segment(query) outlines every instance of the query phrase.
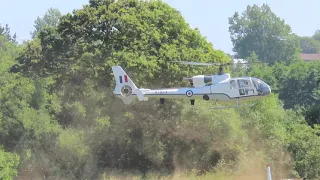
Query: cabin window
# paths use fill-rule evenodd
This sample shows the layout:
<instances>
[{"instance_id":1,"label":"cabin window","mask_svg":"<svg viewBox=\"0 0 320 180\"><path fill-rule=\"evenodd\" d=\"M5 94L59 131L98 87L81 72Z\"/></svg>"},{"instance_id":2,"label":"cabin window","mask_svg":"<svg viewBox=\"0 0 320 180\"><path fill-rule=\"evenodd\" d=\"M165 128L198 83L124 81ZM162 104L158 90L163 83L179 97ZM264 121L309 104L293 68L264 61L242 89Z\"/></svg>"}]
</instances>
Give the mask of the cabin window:
<instances>
[{"instance_id":1,"label":"cabin window","mask_svg":"<svg viewBox=\"0 0 320 180\"><path fill-rule=\"evenodd\" d=\"M247 85L247 87L252 87L252 84L250 80L245 80L245 81Z\"/></svg>"},{"instance_id":2,"label":"cabin window","mask_svg":"<svg viewBox=\"0 0 320 180\"><path fill-rule=\"evenodd\" d=\"M230 89L236 89L236 81L235 80L231 80L230 83Z\"/></svg>"},{"instance_id":3,"label":"cabin window","mask_svg":"<svg viewBox=\"0 0 320 180\"><path fill-rule=\"evenodd\" d=\"M249 80L241 79L242 80L238 80L239 87L241 88L245 88L252 87L252 85L250 81Z\"/></svg>"}]
</instances>

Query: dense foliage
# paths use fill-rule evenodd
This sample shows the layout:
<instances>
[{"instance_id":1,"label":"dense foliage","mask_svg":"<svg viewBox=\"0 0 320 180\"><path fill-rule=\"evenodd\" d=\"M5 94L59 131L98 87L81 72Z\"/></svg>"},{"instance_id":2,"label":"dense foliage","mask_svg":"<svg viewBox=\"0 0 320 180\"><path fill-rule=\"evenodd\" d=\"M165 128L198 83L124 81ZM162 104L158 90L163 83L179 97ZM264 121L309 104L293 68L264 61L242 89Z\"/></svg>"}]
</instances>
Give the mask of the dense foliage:
<instances>
[{"instance_id":1,"label":"dense foliage","mask_svg":"<svg viewBox=\"0 0 320 180\"><path fill-rule=\"evenodd\" d=\"M172 100L161 106L157 99L126 106L111 93L115 85L110 66L118 64L127 70L138 86L157 87L170 87L174 85L183 85L180 81L183 76L208 73L204 70L216 71L216 67L210 68L180 66L170 62L174 60L190 60L206 62L230 62L230 57L222 51L213 49L212 45L196 30L189 27L179 12L161 1L117 0L91 0L83 8L62 16L58 20L53 14L61 14L56 10L49 10L44 18L38 18L36 22L44 22L45 26L38 27L32 40L22 45L18 45L13 41L8 30L0 35L0 85L0 142L2 146L0 150L0 176L4 179L48 178L67 179L100 179L108 177L142 176L162 177L168 175L182 174L182 177L200 175L211 179L253 176L257 179L265 178L264 166L270 163L274 179L289 177L320 177L320 156L318 152L320 141L318 134L320 88L319 63L294 62L297 50L295 37L288 35L290 27L282 23L271 11L269 7L247 7L249 19L241 20L235 15L230 29L244 29L249 26L253 30L259 30L258 20L253 20L253 14L258 14L259 21L266 21L267 35L285 35L295 43L286 44L266 38L269 43L276 43L277 47L283 48L267 58L263 59L263 51L256 44L255 38L245 40L233 39L239 54L251 60L264 60L270 62L273 66L259 65L244 69L240 67L231 75L249 75L263 79L277 92L259 102L252 107L216 110L208 109L212 103L199 101L195 107L190 107L189 102ZM251 49L242 48L250 45Z\"/></svg>"},{"instance_id":2,"label":"dense foliage","mask_svg":"<svg viewBox=\"0 0 320 180\"><path fill-rule=\"evenodd\" d=\"M300 37L300 45L302 52L302 53L311 54L315 53L319 53L320 49L320 41L315 39L316 38L310 37Z\"/></svg>"},{"instance_id":3,"label":"dense foliage","mask_svg":"<svg viewBox=\"0 0 320 180\"><path fill-rule=\"evenodd\" d=\"M241 15L237 12L231 17L229 19L229 23L230 25L229 30L234 48L234 50L240 58L248 58L253 51L258 56L259 60L266 62L270 64L281 61L289 64L293 61L299 58L299 54L300 50L298 37L292 33L290 26L272 12L269 6L264 4L260 7L256 5L251 6L247 6L247 8Z\"/></svg>"},{"instance_id":4,"label":"dense foliage","mask_svg":"<svg viewBox=\"0 0 320 180\"><path fill-rule=\"evenodd\" d=\"M34 26L35 30L31 32L30 33L32 38L35 38L41 30L45 28L46 27L53 27L57 26L59 22L62 15L58 8L50 8L41 19L41 17L38 17L34 22Z\"/></svg>"}]
</instances>

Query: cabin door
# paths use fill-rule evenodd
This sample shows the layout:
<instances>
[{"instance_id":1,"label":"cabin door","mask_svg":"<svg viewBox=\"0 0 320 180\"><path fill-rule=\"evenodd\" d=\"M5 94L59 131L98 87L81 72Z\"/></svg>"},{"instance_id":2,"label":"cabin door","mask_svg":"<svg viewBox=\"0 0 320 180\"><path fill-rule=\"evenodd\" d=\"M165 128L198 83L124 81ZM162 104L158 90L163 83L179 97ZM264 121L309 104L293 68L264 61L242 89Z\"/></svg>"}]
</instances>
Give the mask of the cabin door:
<instances>
[{"instance_id":1,"label":"cabin door","mask_svg":"<svg viewBox=\"0 0 320 180\"><path fill-rule=\"evenodd\" d=\"M254 90L251 82L249 81L251 80L241 79L236 80L238 81L239 91L240 96L247 96L254 95Z\"/></svg>"},{"instance_id":2,"label":"cabin door","mask_svg":"<svg viewBox=\"0 0 320 180\"><path fill-rule=\"evenodd\" d=\"M239 88L238 88L236 80L230 80L230 91L231 93L234 97L238 97L239 95Z\"/></svg>"}]
</instances>

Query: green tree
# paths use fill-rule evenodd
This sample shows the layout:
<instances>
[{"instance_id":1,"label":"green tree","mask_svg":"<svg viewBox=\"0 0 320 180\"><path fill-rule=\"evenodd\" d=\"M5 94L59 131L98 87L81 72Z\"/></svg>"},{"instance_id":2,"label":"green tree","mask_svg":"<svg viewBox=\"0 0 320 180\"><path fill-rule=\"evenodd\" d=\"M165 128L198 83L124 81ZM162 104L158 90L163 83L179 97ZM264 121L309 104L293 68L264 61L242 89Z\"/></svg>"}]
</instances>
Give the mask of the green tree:
<instances>
[{"instance_id":1,"label":"green tree","mask_svg":"<svg viewBox=\"0 0 320 180\"><path fill-rule=\"evenodd\" d=\"M83 130L86 135L88 147L92 147L92 155L99 168L123 168L123 170L139 170L143 172L158 166L162 169L172 171L174 166L173 151L176 144L171 136L173 132L169 134L165 131L175 125L179 113L179 107L173 102L168 101L165 109L154 105L154 101L149 102L141 109L130 108L126 109L111 93L114 86L114 78L111 72L111 65L122 65L134 80L138 86L159 87L179 84L183 76L203 73L206 68L200 67L191 68L170 62L174 60L191 60L206 62L225 62L231 60L224 52L213 49L212 45L202 36L198 30L191 29L179 12L161 1L122 0L118 1L104 0L91 0L89 4L80 9L61 17L60 23L55 27L46 27L41 30L38 36L25 46L17 60L19 61L17 69L29 78L54 78L57 86L50 86L53 92L60 97L62 106L61 112L54 114L61 126L73 128L77 131ZM78 178L83 177L86 163L86 159L74 157L63 158L66 154L57 157L58 161L61 166L69 165L70 169L63 169L64 174L76 174ZM33 102L43 102L42 98L37 98L32 101L32 107L38 108ZM70 149L76 148L71 144L66 147ZM72 151L62 150L62 152L71 153ZM107 129L105 124L109 124L111 128ZM202 166L210 167L208 162ZM133 118L123 115L132 114ZM208 69L217 70L216 66ZM63 159L74 159L69 162ZM34 90L35 94L38 94L38 90ZM152 149L159 149L158 153ZM197 161L201 162L201 155ZM80 155L83 150L79 150Z\"/></svg>"},{"instance_id":2,"label":"green tree","mask_svg":"<svg viewBox=\"0 0 320 180\"><path fill-rule=\"evenodd\" d=\"M287 147L289 151L292 155L294 162L294 166L300 177L303 177L311 179L315 178L319 178L320 172L320 168L318 168L320 165L320 156L318 152L318 148L320 144L320 138L317 134L319 133L319 128L313 129L305 124L301 122L299 123L295 122L291 119L287 126L288 128L288 132L290 132L290 136L288 136L287 143L288 143Z\"/></svg>"},{"instance_id":3,"label":"green tree","mask_svg":"<svg viewBox=\"0 0 320 180\"><path fill-rule=\"evenodd\" d=\"M296 35L292 34L291 29L289 25L285 24L284 20L281 19L273 13L268 5L265 4L260 7L256 5L250 6L248 4L247 9L240 15L237 11L233 16L229 18L229 30L231 37L233 45L233 50L238 54L240 58L247 58L253 51L258 56L259 60L272 64L278 61L281 61L289 64L291 61L299 58L299 40Z\"/></svg>"},{"instance_id":4,"label":"green tree","mask_svg":"<svg viewBox=\"0 0 320 180\"><path fill-rule=\"evenodd\" d=\"M35 49L34 56L29 51L34 51L27 47L19 59L27 73L32 69L37 72L42 71L41 76L53 75L70 79L74 76L80 77L93 78L104 84L109 84L113 79L111 72L111 66L117 64L123 66L135 79L138 85L145 85L146 82L153 84L164 85L170 85L178 79L179 80L188 73L202 73L205 68L199 67L188 70L188 67L182 67L169 62L175 60L184 60L225 62L230 60L226 54L212 48L212 44L206 41L199 31L190 28L183 18L180 13L166 4L160 1L143 2L135 0L114 2L110 0L91 0L89 5L85 5L83 9L79 9L72 14L68 14L62 17L60 23L56 28L50 27L43 29L39 35L41 45L35 46L29 45ZM155 82L153 77L157 77L160 81ZM169 72L172 76L166 76ZM212 69L218 69L214 66Z\"/></svg>"},{"instance_id":5,"label":"green tree","mask_svg":"<svg viewBox=\"0 0 320 180\"><path fill-rule=\"evenodd\" d=\"M312 37L319 42L320 42L320 30L316 30L313 36Z\"/></svg>"},{"instance_id":6,"label":"green tree","mask_svg":"<svg viewBox=\"0 0 320 180\"><path fill-rule=\"evenodd\" d=\"M0 58L1 62L0 71L1 72L8 70L11 66L15 64L15 56L16 58L19 52L19 47L18 49L17 44L10 41L6 35L0 35L0 54L1 54Z\"/></svg>"},{"instance_id":7,"label":"green tree","mask_svg":"<svg viewBox=\"0 0 320 180\"><path fill-rule=\"evenodd\" d=\"M302 50L302 53L307 53L311 54L314 53L318 53L320 49L320 41L318 41L312 37L300 37L300 46Z\"/></svg>"},{"instance_id":8,"label":"green tree","mask_svg":"<svg viewBox=\"0 0 320 180\"><path fill-rule=\"evenodd\" d=\"M0 81L0 129L1 143L10 151L16 150L21 157L20 174L30 169L42 178L55 179L96 179L108 169L122 174L139 170L143 174L150 172L159 172L162 176L168 172L174 172L176 167L198 173L226 171L228 175L241 171L244 164L248 168L271 162L275 169L291 165L288 157L282 155L289 152L294 160L294 168L299 174L308 173L310 177L315 177L319 171L320 154L315 153L320 141L315 136L315 130L310 127L299 113L284 109L282 104L275 95L267 97L252 107L236 109L208 110L212 102L200 101L191 107L188 101L168 100L164 106L151 99L148 101L126 106L117 98L113 96L114 81L110 66L117 64L123 66L138 86L161 87L179 85L181 76L204 73L207 68L182 66L171 63L172 60L190 60L206 62L225 62L231 60L224 52L213 49L211 44L195 29L191 29L178 11L161 1L123 0L90 0L88 5L61 17L57 26L47 26L40 30L37 36L23 47L18 57L17 73L7 73L8 68L18 53L6 45L6 56L0 57L3 62L9 63L3 69ZM289 87L290 83L285 81L287 77L301 75L294 71L301 71L305 80L308 75L305 69L294 68L277 62L275 66L254 66L242 72L259 77L280 90ZM313 94L316 98L317 90L311 82L301 84L313 90ZM249 61L258 61L259 54L252 50ZM285 54L291 52L289 44L283 50ZM309 68L310 72L317 73L316 69ZM282 173L275 171L274 175Z\"/></svg>"},{"instance_id":9,"label":"green tree","mask_svg":"<svg viewBox=\"0 0 320 180\"><path fill-rule=\"evenodd\" d=\"M319 74L320 64L319 62L312 62L308 63L304 62L300 62L291 65L288 74L283 84L279 98L283 100L286 108L292 108L295 106L312 106L316 105L320 103L320 85L319 87L320 78Z\"/></svg>"},{"instance_id":10,"label":"green tree","mask_svg":"<svg viewBox=\"0 0 320 180\"><path fill-rule=\"evenodd\" d=\"M30 33L33 39L34 38L35 38L40 31L44 28L48 26L52 27L56 27L58 24L62 15L59 9L51 7L45 14L42 18L38 17L37 18L34 22L34 26L35 30L31 32Z\"/></svg>"},{"instance_id":11,"label":"green tree","mask_svg":"<svg viewBox=\"0 0 320 180\"><path fill-rule=\"evenodd\" d=\"M311 127L314 127L316 125L320 125L320 107L319 105L316 105L312 106L306 106L308 107L303 110L305 110L304 113L306 119L308 123Z\"/></svg>"},{"instance_id":12,"label":"green tree","mask_svg":"<svg viewBox=\"0 0 320 180\"><path fill-rule=\"evenodd\" d=\"M18 167L20 158L19 158L18 154L9 152L5 152L1 146L0 153L0 178L4 180L10 180L15 178L13 177L17 177L18 173Z\"/></svg>"},{"instance_id":13,"label":"green tree","mask_svg":"<svg viewBox=\"0 0 320 180\"><path fill-rule=\"evenodd\" d=\"M16 39L17 37L15 32L13 35L11 34L9 25L7 23L5 27L2 27L0 23L0 37L1 35L6 37L10 42L15 42L16 44ZM1 43L0 45L1 47Z\"/></svg>"},{"instance_id":14,"label":"green tree","mask_svg":"<svg viewBox=\"0 0 320 180\"><path fill-rule=\"evenodd\" d=\"M17 175L20 168L24 172L23 166L24 158L20 158L23 154L23 150L32 149L33 154L43 150L43 147L47 147L52 146L53 141L49 141L60 131L58 124L54 120L52 115L56 114L60 111L59 101L56 95L48 93L51 81L50 78L46 79L42 79L37 82L35 82L31 79L21 76L21 74L13 74L9 72L10 67L15 63L15 58L19 55L20 49L16 43L9 41L6 36L0 34L0 55L0 85L1 83L0 90L0 141L1 145L0 154L0 167L0 173L1 179L13 179L10 177Z\"/></svg>"}]
</instances>

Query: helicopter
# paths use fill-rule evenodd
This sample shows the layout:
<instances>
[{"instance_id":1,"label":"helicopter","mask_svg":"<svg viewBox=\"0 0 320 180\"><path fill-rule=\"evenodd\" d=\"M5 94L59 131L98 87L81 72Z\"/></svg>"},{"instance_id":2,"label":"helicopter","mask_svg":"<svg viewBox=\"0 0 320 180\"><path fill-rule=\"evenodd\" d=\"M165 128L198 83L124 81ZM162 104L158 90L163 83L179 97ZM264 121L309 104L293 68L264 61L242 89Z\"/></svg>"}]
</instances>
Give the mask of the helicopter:
<instances>
[{"instance_id":1,"label":"helicopter","mask_svg":"<svg viewBox=\"0 0 320 180\"><path fill-rule=\"evenodd\" d=\"M211 101L216 103L225 104L235 103L237 105L230 107L240 107L240 102L255 101L271 94L271 89L269 85L260 79L253 77L237 77L231 78L230 74L222 72L224 66L232 65L234 63L206 63L200 62L178 61L174 61L176 62L189 65L219 66L219 69L217 73L212 75L197 75L190 77L183 77L183 81L189 82L192 87L163 88L155 89L137 88L137 87L121 66L112 66L112 69L116 83L113 93L123 101L123 103L127 105L133 102L137 97L139 101L148 101L149 98L159 98L160 104L164 104L164 99L181 99L181 98L190 100L191 105L195 105L195 100L200 100ZM217 107L220 108L229 108L228 106L226 107ZM248 63L239 63L243 65Z\"/></svg>"}]
</instances>

